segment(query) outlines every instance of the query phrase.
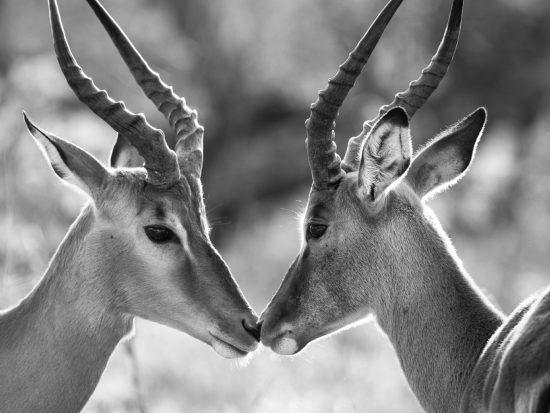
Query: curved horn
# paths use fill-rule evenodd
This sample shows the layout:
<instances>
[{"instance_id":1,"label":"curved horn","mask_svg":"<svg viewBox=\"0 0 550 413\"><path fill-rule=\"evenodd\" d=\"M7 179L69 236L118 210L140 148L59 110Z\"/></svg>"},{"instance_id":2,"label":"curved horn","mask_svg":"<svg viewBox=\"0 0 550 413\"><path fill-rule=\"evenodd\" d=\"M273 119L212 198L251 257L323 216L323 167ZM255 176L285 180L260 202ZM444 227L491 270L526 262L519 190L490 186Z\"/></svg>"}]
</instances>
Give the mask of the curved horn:
<instances>
[{"instance_id":1,"label":"curved horn","mask_svg":"<svg viewBox=\"0 0 550 413\"><path fill-rule=\"evenodd\" d=\"M145 167L148 173L148 182L157 185L169 185L179 178L179 172L176 154L168 148L162 131L153 127L148 123L143 114L135 114L129 111L121 101L114 101L105 90L100 90L94 83L92 79L85 74L74 58L67 41L61 20L56 0L49 0L50 18L55 49L58 61L65 78L77 97L97 115L107 123L116 131L126 137L139 152L145 161Z\"/></svg>"},{"instance_id":2,"label":"curved horn","mask_svg":"<svg viewBox=\"0 0 550 413\"><path fill-rule=\"evenodd\" d=\"M204 129L197 121L197 112L187 106L185 99L175 94L172 87L164 83L157 72L153 71L117 23L97 0L86 0L106 30L137 83L147 96L167 119L176 132L177 141L176 150L181 161L180 167L190 173L200 176L202 165L203 137Z\"/></svg>"},{"instance_id":3,"label":"curved horn","mask_svg":"<svg viewBox=\"0 0 550 413\"><path fill-rule=\"evenodd\" d=\"M324 90L319 92L319 96L316 102L312 104L310 116L306 123L307 137L306 141L310 166L314 185L317 189L327 188L337 183L344 173L340 166L340 158L336 151L336 144L334 140L334 128L339 109L366 63L379 40L387 25L403 0L390 0L363 37L340 67L336 75L328 81L328 85Z\"/></svg>"},{"instance_id":4,"label":"curved horn","mask_svg":"<svg viewBox=\"0 0 550 413\"><path fill-rule=\"evenodd\" d=\"M391 103L380 108L377 117L364 123L362 133L355 137L349 139L347 149L342 166L347 171L357 170L359 167L363 140L367 137L369 132L379 119L392 108L399 106L403 108L410 118L420 109L437 87L445 75L451 62L458 43L461 25L461 21L463 4L463 0L453 0L451 11L445 32L436 53L432 58L428 66L422 70L421 75L418 79L410 83L407 90L397 94Z\"/></svg>"}]
</instances>

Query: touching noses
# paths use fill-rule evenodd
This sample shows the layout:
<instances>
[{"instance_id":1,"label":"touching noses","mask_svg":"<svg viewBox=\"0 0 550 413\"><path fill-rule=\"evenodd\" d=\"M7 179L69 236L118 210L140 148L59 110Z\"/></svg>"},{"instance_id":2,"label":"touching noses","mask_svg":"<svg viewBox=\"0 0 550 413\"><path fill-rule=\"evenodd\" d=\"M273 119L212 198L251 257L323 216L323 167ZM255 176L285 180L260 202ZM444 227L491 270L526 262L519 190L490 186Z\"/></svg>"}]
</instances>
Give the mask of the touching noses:
<instances>
[{"instance_id":1,"label":"touching noses","mask_svg":"<svg viewBox=\"0 0 550 413\"><path fill-rule=\"evenodd\" d=\"M260 332L261 340L264 346L269 347L275 352L282 355L291 355L297 353L300 349L293 325L289 322L282 320L278 317L273 317L273 314L267 314L264 312L260 317L257 328L259 334Z\"/></svg>"},{"instance_id":2,"label":"touching noses","mask_svg":"<svg viewBox=\"0 0 550 413\"><path fill-rule=\"evenodd\" d=\"M299 351L299 346L292 326L286 322L282 322L271 326L267 326L262 332L263 333L261 338L264 345L271 348L275 352L281 355L292 355Z\"/></svg>"},{"instance_id":3,"label":"touching noses","mask_svg":"<svg viewBox=\"0 0 550 413\"><path fill-rule=\"evenodd\" d=\"M256 321L255 320L247 319L242 319L242 324L245 330L258 342L260 341L261 327L262 323L261 321L256 323Z\"/></svg>"}]
</instances>

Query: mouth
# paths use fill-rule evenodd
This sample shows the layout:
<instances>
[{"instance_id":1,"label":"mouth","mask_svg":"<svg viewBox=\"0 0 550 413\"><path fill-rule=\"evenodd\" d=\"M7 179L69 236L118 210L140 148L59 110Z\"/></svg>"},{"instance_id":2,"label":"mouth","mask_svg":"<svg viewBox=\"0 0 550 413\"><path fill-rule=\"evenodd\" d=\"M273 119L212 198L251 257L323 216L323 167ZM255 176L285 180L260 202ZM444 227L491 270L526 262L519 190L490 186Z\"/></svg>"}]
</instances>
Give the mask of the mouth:
<instances>
[{"instance_id":1,"label":"mouth","mask_svg":"<svg viewBox=\"0 0 550 413\"><path fill-rule=\"evenodd\" d=\"M267 334L263 335L264 331L262 331L262 342L264 346L271 348L271 350L280 355L288 356L293 355L297 353L303 348L298 343L291 329L283 328L283 331L278 334L273 335Z\"/></svg>"},{"instance_id":2,"label":"mouth","mask_svg":"<svg viewBox=\"0 0 550 413\"><path fill-rule=\"evenodd\" d=\"M210 346L221 356L229 359L240 358L245 357L257 347L257 343L251 346L246 345L242 344L238 344L233 341L230 342L228 339L221 338L211 332L209 332L211 339Z\"/></svg>"}]
</instances>

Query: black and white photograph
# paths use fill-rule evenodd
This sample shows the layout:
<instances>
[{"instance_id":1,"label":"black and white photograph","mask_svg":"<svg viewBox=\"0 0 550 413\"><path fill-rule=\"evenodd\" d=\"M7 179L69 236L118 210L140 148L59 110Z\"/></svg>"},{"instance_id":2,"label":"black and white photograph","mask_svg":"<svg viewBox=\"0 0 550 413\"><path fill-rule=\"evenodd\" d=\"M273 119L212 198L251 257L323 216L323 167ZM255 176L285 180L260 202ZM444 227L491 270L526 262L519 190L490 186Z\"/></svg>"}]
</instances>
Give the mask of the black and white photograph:
<instances>
[{"instance_id":1,"label":"black and white photograph","mask_svg":"<svg viewBox=\"0 0 550 413\"><path fill-rule=\"evenodd\" d=\"M537 0L0 0L0 413L550 413L550 1Z\"/></svg>"}]
</instances>

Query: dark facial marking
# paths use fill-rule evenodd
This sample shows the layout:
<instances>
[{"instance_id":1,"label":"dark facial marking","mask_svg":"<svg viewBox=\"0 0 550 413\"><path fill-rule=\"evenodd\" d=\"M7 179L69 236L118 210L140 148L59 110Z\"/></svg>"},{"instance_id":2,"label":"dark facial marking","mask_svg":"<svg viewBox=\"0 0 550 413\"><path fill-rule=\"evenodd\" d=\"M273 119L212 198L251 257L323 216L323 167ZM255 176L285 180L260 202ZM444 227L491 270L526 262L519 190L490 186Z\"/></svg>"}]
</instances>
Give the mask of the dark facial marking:
<instances>
[{"instance_id":1,"label":"dark facial marking","mask_svg":"<svg viewBox=\"0 0 550 413\"><path fill-rule=\"evenodd\" d=\"M326 219L326 210L325 206L321 203L317 203L310 208L308 216L309 219L315 218Z\"/></svg>"},{"instance_id":2,"label":"dark facial marking","mask_svg":"<svg viewBox=\"0 0 550 413\"><path fill-rule=\"evenodd\" d=\"M163 204L155 203L155 217L161 219L165 218L166 216L166 214L162 205Z\"/></svg>"},{"instance_id":3,"label":"dark facial marking","mask_svg":"<svg viewBox=\"0 0 550 413\"><path fill-rule=\"evenodd\" d=\"M309 257L310 251L309 245L306 244L305 248L302 255L302 259L307 259L308 255Z\"/></svg>"},{"instance_id":4,"label":"dark facial marking","mask_svg":"<svg viewBox=\"0 0 550 413\"><path fill-rule=\"evenodd\" d=\"M536 413L544 413L550 411L550 386L547 386L540 394L537 404Z\"/></svg>"}]
</instances>

